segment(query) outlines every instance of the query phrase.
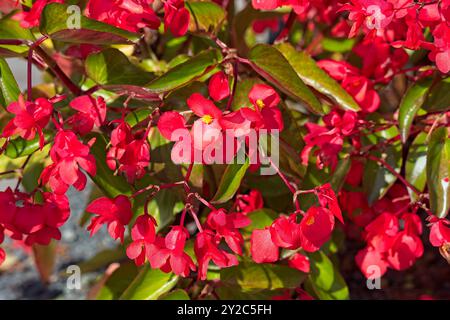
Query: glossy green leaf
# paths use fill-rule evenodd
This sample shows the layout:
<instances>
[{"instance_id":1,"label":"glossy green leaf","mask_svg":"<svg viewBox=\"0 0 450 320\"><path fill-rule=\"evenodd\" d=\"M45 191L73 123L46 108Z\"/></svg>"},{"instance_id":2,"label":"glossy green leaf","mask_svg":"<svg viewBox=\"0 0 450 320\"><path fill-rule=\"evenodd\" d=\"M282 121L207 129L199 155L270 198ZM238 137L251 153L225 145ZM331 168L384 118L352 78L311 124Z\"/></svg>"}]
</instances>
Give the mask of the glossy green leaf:
<instances>
[{"instance_id":1,"label":"glossy green leaf","mask_svg":"<svg viewBox=\"0 0 450 320\"><path fill-rule=\"evenodd\" d=\"M370 204L383 197L389 189L395 182L397 178L395 175L378 161L368 160L365 167L363 177L363 188L368 197L368 200ZM370 153L379 159L382 159L398 173L400 173L402 162L402 153L401 142L398 140L389 144L383 151L377 150ZM383 140L389 139L399 135L398 129L394 126L379 132L377 134L368 136L371 144L376 144Z\"/></svg>"},{"instance_id":2,"label":"glossy green leaf","mask_svg":"<svg viewBox=\"0 0 450 320\"><path fill-rule=\"evenodd\" d=\"M427 99L424 104L423 108L430 112L443 111L448 109L450 105L450 76L441 80L432 87L429 92Z\"/></svg>"},{"instance_id":3,"label":"glossy green leaf","mask_svg":"<svg viewBox=\"0 0 450 320\"><path fill-rule=\"evenodd\" d=\"M199 1L186 1L185 4L191 15L189 27L189 31L194 33L199 32L209 32L216 33L219 29L221 25L226 19L226 11L220 6L213 2L205 1L197 2Z\"/></svg>"},{"instance_id":4,"label":"glossy green leaf","mask_svg":"<svg viewBox=\"0 0 450 320\"><path fill-rule=\"evenodd\" d=\"M0 39L7 39L34 40L33 35L30 30L20 27L20 22L12 19L9 16L4 18L0 19ZM5 57L25 56L28 51L28 45L0 45L0 56Z\"/></svg>"},{"instance_id":5,"label":"glossy green leaf","mask_svg":"<svg viewBox=\"0 0 450 320\"><path fill-rule=\"evenodd\" d=\"M248 157L244 164L237 164L233 163L228 165L220 181L218 189L212 201L214 203L222 203L226 202L232 198L238 190L248 168L250 165Z\"/></svg>"},{"instance_id":6,"label":"glossy green leaf","mask_svg":"<svg viewBox=\"0 0 450 320\"><path fill-rule=\"evenodd\" d=\"M121 194L132 194L130 186L122 176L118 175L114 175L113 171L110 170L106 163L106 156L107 144L105 138L99 134L96 133L88 135L88 140L92 138L96 139L94 144L91 148L91 152L94 156L96 160L97 174L91 178L94 182L104 193L107 197L113 198Z\"/></svg>"},{"instance_id":7,"label":"glossy green leaf","mask_svg":"<svg viewBox=\"0 0 450 320\"><path fill-rule=\"evenodd\" d=\"M76 25L77 13L71 11L69 5L55 3L51 3L45 7L41 15L40 26L40 30L42 34L47 35L52 39L64 42L77 43L85 43L105 45L114 44L130 44L138 41L141 36L138 34L129 32L125 30L117 28L111 25L94 20L81 15L80 20L80 28L73 27Z\"/></svg>"},{"instance_id":8,"label":"glossy green leaf","mask_svg":"<svg viewBox=\"0 0 450 320\"><path fill-rule=\"evenodd\" d=\"M330 77L327 73L317 66L316 61L309 56L310 55L303 51L297 51L293 46L288 43L282 43L276 46L277 48L289 62L300 78L307 84L328 97L335 103L345 110L359 111L360 108L351 95L345 91L339 83Z\"/></svg>"},{"instance_id":9,"label":"glossy green leaf","mask_svg":"<svg viewBox=\"0 0 450 320\"><path fill-rule=\"evenodd\" d=\"M200 53L187 61L176 66L163 75L150 82L146 87L155 93L165 93L184 86L196 80L201 77L212 69L216 67L223 57L217 49L210 49Z\"/></svg>"},{"instance_id":10,"label":"glossy green leaf","mask_svg":"<svg viewBox=\"0 0 450 320\"><path fill-rule=\"evenodd\" d=\"M17 101L20 93L20 90L16 81L5 59L0 58L0 106L5 107L5 108L12 102Z\"/></svg>"},{"instance_id":11,"label":"glossy green leaf","mask_svg":"<svg viewBox=\"0 0 450 320\"><path fill-rule=\"evenodd\" d=\"M161 296L160 296L158 300L176 300L180 301L183 300L190 300L190 298L186 291L181 289L177 289L168 293Z\"/></svg>"},{"instance_id":12,"label":"glossy green leaf","mask_svg":"<svg viewBox=\"0 0 450 320\"><path fill-rule=\"evenodd\" d=\"M251 49L249 53L249 59L254 70L284 93L294 100L304 102L307 108L312 112L316 114L323 114L323 110L321 104L310 89L305 84L301 79L288 61L279 50L272 46L264 44L258 44Z\"/></svg>"},{"instance_id":13,"label":"glossy green leaf","mask_svg":"<svg viewBox=\"0 0 450 320\"><path fill-rule=\"evenodd\" d=\"M273 290L283 288L296 288L305 280L305 274L297 270L284 265L266 264L258 264L248 261L243 261L238 266L222 269L220 272L220 276L221 282L230 287L235 287L244 292L267 290Z\"/></svg>"},{"instance_id":14,"label":"glossy green leaf","mask_svg":"<svg viewBox=\"0 0 450 320\"><path fill-rule=\"evenodd\" d=\"M437 217L442 218L447 216L450 206L450 185L449 181L450 175L450 142L448 129L444 127L441 127L434 130L430 138L428 146L426 170L427 174L427 181L430 200L430 209Z\"/></svg>"},{"instance_id":15,"label":"glossy green leaf","mask_svg":"<svg viewBox=\"0 0 450 320\"><path fill-rule=\"evenodd\" d=\"M98 84L103 85L130 85L141 86L149 82L152 78L151 74L138 67L130 62L127 56L117 49L109 48L100 52L89 55L85 63L86 74Z\"/></svg>"},{"instance_id":16,"label":"glossy green leaf","mask_svg":"<svg viewBox=\"0 0 450 320\"><path fill-rule=\"evenodd\" d=\"M310 258L311 270L308 281L311 285L318 298L324 300L345 300L349 299L349 290L344 279L332 262L321 250L317 252L308 254L309 258Z\"/></svg>"},{"instance_id":17,"label":"glossy green leaf","mask_svg":"<svg viewBox=\"0 0 450 320\"><path fill-rule=\"evenodd\" d=\"M432 83L432 78L425 78L413 84L407 91L403 97L400 104L399 111L399 115L398 119L402 142L405 143L409 136L411 126L418 111L423 104L426 98L427 93Z\"/></svg>"},{"instance_id":18,"label":"glossy green leaf","mask_svg":"<svg viewBox=\"0 0 450 320\"><path fill-rule=\"evenodd\" d=\"M251 233L253 230L258 229L263 229L266 227L270 226L275 219L279 216L279 214L273 210L268 208L263 208L251 212L247 214L247 217L251 220L251 224L243 229L246 233L247 232Z\"/></svg>"},{"instance_id":19,"label":"glossy green leaf","mask_svg":"<svg viewBox=\"0 0 450 320\"><path fill-rule=\"evenodd\" d=\"M165 273L158 269L153 269L146 263L133 281L123 293L120 298L122 300L156 300L163 294L168 292L175 286L178 281L178 276L171 273Z\"/></svg>"},{"instance_id":20,"label":"glossy green leaf","mask_svg":"<svg viewBox=\"0 0 450 320\"><path fill-rule=\"evenodd\" d=\"M6 156L12 159L18 158L30 155L38 150L39 150L39 138L37 134L34 139L30 140L26 140L20 137L14 139L9 142L5 151ZM52 135L48 132L44 132L45 141L48 141Z\"/></svg>"},{"instance_id":21,"label":"glossy green leaf","mask_svg":"<svg viewBox=\"0 0 450 320\"><path fill-rule=\"evenodd\" d=\"M408 153L405 165L405 179L420 191L423 191L426 185L427 178L426 175L427 149L427 133L421 131L416 137L410 147ZM410 196L413 201L417 200L417 196L416 193L408 188L408 192Z\"/></svg>"}]
</instances>

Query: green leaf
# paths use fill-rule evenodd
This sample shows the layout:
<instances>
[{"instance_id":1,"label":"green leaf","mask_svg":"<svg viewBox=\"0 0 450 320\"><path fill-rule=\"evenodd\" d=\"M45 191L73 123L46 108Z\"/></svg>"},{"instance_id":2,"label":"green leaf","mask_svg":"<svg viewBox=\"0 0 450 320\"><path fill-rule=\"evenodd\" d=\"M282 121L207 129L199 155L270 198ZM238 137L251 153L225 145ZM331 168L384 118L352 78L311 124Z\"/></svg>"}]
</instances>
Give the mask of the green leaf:
<instances>
[{"instance_id":1,"label":"green leaf","mask_svg":"<svg viewBox=\"0 0 450 320\"><path fill-rule=\"evenodd\" d=\"M330 181L329 181L332 187L336 194L338 194L338 193L344 184L346 178L351 166L351 161L350 157L345 158L339 161L334 172L331 177Z\"/></svg>"},{"instance_id":2,"label":"green leaf","mask_svg":"<svg viewBox=\"0 0 450 320\"><path fill-rule=\"evenodd\" d=\"M132 193L129 185L123 177L118 175L114 175L112 171L109 168L106 163L106 157L107 143L105 138L101 135L97 133L94 133L87 136L88 140L92 138L97 138L94 144L91 148L91 152L94 156L96 160L97 174L91 178L94 182L104 193L107 197L113 198L121 194L128 194L128 195Z\"/></svg>"},{"instance_id":3,"label":"green leaf","mask_svg":"<svg viewBox=\"0 0 450 320\"><path fill-rule=\"evenodd\" d=\"M0 39L11 39L30 40L34 40L33 35L30 30L20 27L20 22L6 17L0 20ZM28 45L0 45L0 56L6 57L23 56L28 52Z\"/></svg>"},{"instance_id":4,"label":"green leaf","mask_svg":"<svg viewBox=\"0 0 450 320\"><path fill-rule=\"evenodd\" d=\"M40 30L42 34L47 35L52 39L64 42L77 43L85 43L105 45L114 44L129 44L137 42L140 38L139 34L129 32L101 22L82 16L80 18L80 29L76 28L70 28L75 21L76 13L71 12L68 5L55 3L51 3L45 7L41 15L40 26Z\"/></svg>"},{"instance_id":5,"label":"green leaf","mask_svg":"<svg viewBox=\"0 0 450 320\"><path fill-rule=\"evenodd\" d=\"M95 299L100 300L117 300L135 278L137 276L138 272L137 268L133 262L129 262L127 263L121 264L119 268L114 271L107 279L106 281L100 289L98 293L95 297Z\"/></svg>"},{"instance_id":6,"label":"green leaf","mask_svg":"<svg viewBox=\"0 0 450 320\"><path fill-rule=\"evenodd\" d=\"M323 114L323 110L321 104L310 89L304 83L290 64L279 50L272 46L264 44L258 44L251 49L249 53L249 59L254 70L291 98L297 101L304 102L309 110L316 114Z\"/></svg>"},{"instance_id":7,"label":"green leaf","mask_svg":"<svg viewBox=\"0 0 450 320\"><path fill-rule=\"evenodd\" d=\"M133 281L123 293L120 298L120 300L156 300L163 294L168 292L175 286L178 281L178 276L171 273L165 273L158 269L152 269L147 263Z\"/></svg>"},{"instance_id":8,"label":"green leaf","mask_svg":"<svg viewBox=\"0 0 450 320\"><path fill-rule=\"evenodd\" d=\"M177 289L168 293L161 296L160 296L158 300L179 300L177 301L184 300L190 300L190 298L186 291L181 289Z\"/></svg>"},{"instance_id":9,"label":"green leaf","mask_svg":"<svg viewBox=\"0 0 450 320\"><path fill-rule=\"evenodd\" d=\"M87 260L81 262L79 265L81 272L84 273L92 272L105 267L110 264L114 262L119 261L127 257L124 250L121 247L113 249L106 249L102 251L97 252L93 257Z\"/></svg>"},{"instance_id":10,"label":"green leaf","mask_svg":"<svg viewBox=\"0 0 450 320\"><path fill-rule=\"evenodd\" d=\"M26 140L20 137L14 139L9 142L5 151L5 155L10 158L14 159L30 155L39 150L39 137L37 134L34 139L30 140ZM45 141L48 141L52 135L48 132L44 132Z\"/></svg>"},{"instance_id":11,"label":"green leaf","mask_svg":"<svg viewBox=\"0 0 450 320\"><path fill-rule=\"evenodd\" d=\"M150 82L146 87L155 93L165 93L184 86L200 78L209 71L217 66L223 57L217 49L210 49L200 53L187 61L176 66L163 75Z\"/></svg>"},{"instance_id":12,"label":"green leaf","mask_svg":"<svg viewBox=\"0 0 450 320\"><path fill-rule=\"evenodd\" d=\"M335 103L345 110L359 111L360 108L351 95L346 92L338 82L331 78L327 73L317 66L316 61L309 56L309 54L303 51L297 51L290 43L282 43L277 46L277 48L289 62L298 75L307 85L312 87L319 92L327 96Z\"/></svg>"},{"instance_id":13,"label":"green leaf","mask_svg":"<svg viewBox=\"0 0 450 320\"><path fill-rule=\"evenodd\" d=\"M152 79L152 75L140 68L130 62L127 56L117 49L109 48L100 52L89 55L85 63L86 74L98 84L103 85L131 85L142 86L147 83Z\"/></svg>"},{"instance_id":14,"label":"green leaf","mask_svg":"<svg viewBox=\"0 0 450 320\"><path fill-rule=\"evenodd\" d=\"M264 209L259 209L251 212L247 214L247 217L251 219L251 224L243 229L246 232L251 233L253 230L258 229L263 229L266 227L270 226L274 220L278 217L278 213L271 209L267 208L262 208Z\"/></svg>"},{"instance_id":15,"label":"green leaf","mask_svg":"<svg viewBox=\"0 0 450 320\"><path fill-rule=\"evenodd\" d=\"M377 161L368 160L366 164L363 176L363 188L368 197L369 204L373 203L384 196L389 189L398 178L393 174L384 166ZM398 173L400 173L402 162L402 153L401 142L398 140L388 145L383 151L376 150L371 152L372 155L380 159L382 159ZM381 131L376 134L368 136L371 144L376 144L383 140L386 140L398 136L399 132L397 127L393 126L388 129Z\"/></svg>"},{"instance_id":16,"label":"green leaf","mask_svg":"<svg viewBox=\"0 0 450 320\"><path fill-rule=\"evenodd\" d=\"M308 279L316 295L323 300L345 300L349 299L349 291L344 279L328 257L323 252L319 251L317 252L308 254L311 265L311 272Z\"/></svg>"},{"instance_id":17,"label":"green leaf","mask_svg":"<svg viewBox=\"0 0 450 320\"><path fill-rule=\"evenodd\" d=\"M416 115L418 111L423 104L426 98L427 93L432 83L433 82L431 78L425 78L413 84L407 91L403 97L400 103L399 112L399 117L398 119L402 142L405 143L408 138L410 131L411 126Z\"/></svg>"},{"instance_id":18,"label":"green leaf","mask_svg":"<svg viewBox=\"0 0 450 320\"><path fill-rule=\"evenodd\" d=\"M283 288L296 288L302 283L305 278L305 274L297 270L284 265L264 264L258 264L248 261L243 261L238 266L222 269L220 272L220 276L221 282L230 287L235 287L244 292L256 292L264 290L273 290Z\"/></svg>"},{"instance_id":19,"label":"green leaf","mask_svg":"<svg viewBox=\"0 0 450 320\"><path fill-rule=\"evenodd\" d=\"M427 152L427 133L421 131L416 137L410 147L407 157L405 167L405 179L420 191L422 191L425 189L427 178L426 174ZM417 200L417 196L415 192L408 188L408 192L413 202Z\"/></svg>"},{"instance_id":20,"label":"green leaf","mask_svg":"<svg viewBox=\"0 0 450 320\"><path fill-rule=\"evenodd\" d=\"M233 163L228 165L222 177L217 191L212 201L214 203L224 203L231 199L235 194L239 188L247 170L250 165L248 157L244 164L237 164Z\"/></svg>"},{"instance_id":21,"label":"green leaf","mask_svg":"<svg viewBox=\"0 0 450 320\"><path fill-rule=\"evenodd\" d=\"M448 110L450 98L450 77L446 77L448 78L443 79L433 86L430 90L426 101L424 104L424 108L429 112L441 111Z\"/></svg>"},{"instance_id":22,"label":"green leaf","mask_svg":"<svg viewBox=\"0 0 450 320\"><path fill-rule=\"evenodd\" d=\"M20 93L20 90L16 81L5 59L0 58L0 105L6 108L9 104L13 102L18 100L18 97Z\"/></svg>"},{"instance_id":23,"label":"green leaf","mask_svg":"<svg viewBox=\"0 0 450 320\"><path fill-rule=\"evenodd\" d=\"M341 53L349 51L352 49L355 43L355 39L354 38L350 39L342 38L339 39L335 38L329 38L325 37L322 41L322 46L324 50L332 52L336 52Z\"/></svg>"},{"instance_id":24,"label":"green leaf","mask_svg":"<svg viewBox=\"0 0 450 320\"><path fill-rule=\"evenodd\" d=\"M189 27L189 31L194 33L199 32L217 33L221 25L226 19L226 13L224 9L220 6L213 2L206 1L198 2L190 1L186 1L185 4L191 15Z\"/></svg>"},{"instance_id":25,"label":"green leaf","mask_svg":"<svg viewBox=\"0 0 450 320\"><path fill-rule=\"evenodd\" d=\"M430 138L428 146L426 171L427 173L427 181L430 200L431 210L437 217L442 218L447 216L450 205L450 185L449 181L450 171L450 140L448 136L448 129L444 127L437 128L439 129L434 130Z\"/></svg>"}]
</instances>

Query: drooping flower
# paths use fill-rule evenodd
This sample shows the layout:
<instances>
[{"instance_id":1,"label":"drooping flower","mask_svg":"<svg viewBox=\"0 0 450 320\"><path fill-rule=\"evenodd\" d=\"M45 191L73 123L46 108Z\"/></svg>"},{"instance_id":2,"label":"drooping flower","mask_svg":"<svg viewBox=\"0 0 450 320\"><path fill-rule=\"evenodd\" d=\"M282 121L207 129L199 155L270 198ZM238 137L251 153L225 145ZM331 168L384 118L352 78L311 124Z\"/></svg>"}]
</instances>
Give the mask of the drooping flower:
<instances>
[{"instance_id":1,"label":"drooping flower","mask_svg":"<svg viewBox=\"0 0 450 320\"><path fill-rule=\"evenodd\" d=\"M86 134L90 132L94 126L100 127L105 123L106 117L106 103L102 97L94 98L92 96L84 95L76 98L69 103L70 107L79 112L68 119L68 121L75 132L82 134Z\"/></svg>"},{"instance_id":2,"label":"drooping flower","mask_svg":"<svg viewBox=\"0 0 450 320\"><path fill-rule=\"evenodd\" d=\"M126 252L128 257L134 260L137 266L143 265L147 256L150 256L151 252L153 243L155 242L156 234L155 228L156 222L152 216L145 214L138 217L131 231L131 237L133 241L127 248Z\"/></svg>"},{"instance_id":3,"label":"drooping flower","mask_svg":"<svg viewBox=\"0 0 450 320\"><path fill-rule=\"evenodd\" d=\"M228 78L226 74L224 72L220 71L221 72L218 72L212 76L209 82L208 88L209 94L212 99L216 101L218 101L222 100L226 98L230 95L230 90Z\"/></svg>"},{"instance_id":4,"label":"drooping flower","mask_svg":"<svg viewBox=\"0 0 450 320\"><path fill-rule=\"evenodd\" d=\"M189 11L185 7L183 0L169 0L164 3L164 8L165 12L164 17L164 21L165 31L170 30L172 34L178 37L183 35L187 32L189 25L190 19L190 15Z\"/></svg>"},{"instance_id":5,"label":"drooping flower","mask_svg":"<svg viewBox=\"0 0 450 320\"><path fill-rule=\"evenodd\" d=\"M91 236L98 232L103 224L107 224L108 231L113 239L120 239L122 243L124 239L125 226L130 222L132 215L132 209L130 200L125 195L120 195L112 199L110 199L105 197L99 198L90 203L85 211L98 215L92 218L91 223L87 228Z\"/></svg>"},{"instance_id":6,"label":"drooping flower","mask_svg":"<svg viewBox=\"0 0 450 320\"><path fill-rule=\"evenodd\" d=\"M247 194L241 194L237 195L234 208L235 207L238 212L242 212L243 214L247 214L253 211L260 209L262 209L264 205L264 203L261 192L259 190L253 189Z\"/></svg>"},{"instance_id":7,"label":"drooping flower","mask_svg":"<svg viewBox=\"0 0 450 320\"><path fill-rule=\"evenodd\" d=\"M309 273L310 271L310 265L309 258L306 256L300 253L295 253L289 260L289 266L305 273Z\"/></svg>"},{"instance_id":8,"label":"drooping flower","mask_svg":"<svg viewBox=\"0 0 450 320\"><path fill-rule=\"evenodd\" d=\"M450 243L450 221L449 221L445 219L440 219L436 217L432 216L429 220L431 226L429 239L431 244L435 247L440 247L448 243Z\"/></svg>"},{"instance_id":9,"label":"drooping flower","mask_svg":"<svg viewBox=\"0 0 450 320\"><path fill-rule=\"evenodd\" d=\"M300 223L301 237L301 246L305 251L309 252L313 252L319 250L322 245L329 240L334 227L334 217L333 213L329 210L325 208L321 207L311 207L303 218Z\"/></svg>"},{"instance_id":10,"label":"drooping flower","mask_svg":"<svg viewBox=\"0 0 450 320\"><path fill-rule=\"evenodd\" d=\"M251 255L253 260L257 263L268 263L277 261L279 258L279 247L274 244L271 237L271 231L267 228L265 229L257 229L252 232L251 239Z\"/></svg>"},{"instance_id":11,"label":"drooping flower","mask_svg":"<svg viewBox=\"0 0 450 320\"><path fill-rule=\"evenodd\" d=\"M7 138L17 134L26 140L30 140L34 139L36 134L39 136L39 144L41 149L43 148L45 141L43 130L49 121L53 110L53 105L49 100L42 98L38 98L35 102L26 101L22 95L20 95L18 101L10 104L7 108L8 111L16 115L5 127L2 134L3 137Z\"/></svg>"},{"instance_id":12,"label":"drooping flower","mask_svg":"<svg viewBox=\"0 0 450 320\"><path fill-rule=\"evenodd\" d=\"M87 145L79 141L73 132L61 130L56 134L53 146L50 151L50 156L53 163L45 168L41 175L40 179L44 184L48 183L53 192L60 194L65 193L70 185L73 185L76 189L83 190L86 184L87 179L85 175L81 170L82 169L94 177L96 173L96 164L94 156L90 152L90 148L96 139L89 141Z\"/></svg>"},{"instance_id":13,"label":"drooping flower","mask_svg":"<svg viewBox=\"0 0 450 320\"><path fill-rule=\"evenodd\" d=\"M159 268L166 273L171 271L176 274L186 277L189 275L190 271L195 271L196 267L189 255L184 252L186 241L189 237L188 231L183 226L174 226L166 236L164 240L154 242L156 245L149 258L152 268Z\"/></svg>"}]
</instances>

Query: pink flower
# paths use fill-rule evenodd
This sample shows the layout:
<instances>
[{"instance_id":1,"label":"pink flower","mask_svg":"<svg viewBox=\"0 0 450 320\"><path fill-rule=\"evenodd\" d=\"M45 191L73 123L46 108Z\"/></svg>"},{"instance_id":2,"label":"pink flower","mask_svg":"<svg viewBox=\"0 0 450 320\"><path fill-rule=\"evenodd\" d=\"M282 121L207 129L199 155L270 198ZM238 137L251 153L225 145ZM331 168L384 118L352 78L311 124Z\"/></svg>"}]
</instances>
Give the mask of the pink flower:
<instances>
[{"instance_id":1,"label":"pink flower","mask_svg":"<svg viewBox=\"0 0 450 320\"><path fill-rule=\"evenodd\" d=\"M125 195L120 195L112 199L104 197L94 200L86 209L86 211L97 215L92 219L91 223L88 227L91 236L98 232L98 231L103 224L107 224L109 233L113 239L121 239L122 243L124 239L125 226L130 222L133 214L130 200Z\"/></svg>"},{"instance_id":2,"label":"pink flower","mask_svg":"<svg viewBox=\"0 0 450 320\"><path fill-rule=\"evenodd\" d=\"M64 3L64 0L36 0L29 11L23 11L15 15L14 19L20 21L20 25L24 28L30 28L37 27L39 24L40 18L43 10L46 5L52 3Z\"/></svg>"},{"instance_id":3,"label":"pink flower","mask_svg":"<svg viewBox=\"0 0 450 320\"><path fill-rule=\"evenodd\" d=\"M183 0L169 0L164 3L164 8L165 12L164 17L164 21L165 31L170 30L175 37L183 36L187 31L189 26L190 16L189 11L185 8Z\"/></svg>"},{"instance_id":4,"label":"pink flower","mask_svg":"<svg viewBox=\"0 0 450 320\"><path fill-rule=\"evenodd\" d=\"M16 134L27 140L30 140L34 139L37 133L39 136L39 143L41 150L45 143L43 131L44 127L47 126L53 111L53 106L51 102L43 98L39 98L34 102L25 101L22 95L20 94L18 102L11 103L7 108L8 111L16 115L16 117L9 122L5 127L3 131L2 136L6 138Z\"/></svg>"},{"instance_id":5,"label":"pink flower","mask_svg":"<svg viewBox=\"0 0 450 320\"><path fill-rule=\"evenodd\" d=\"M251 255L253 260L257 263L268 263L277 261L279 258L279 250L278 246L276 246L272 240L271 234L270 230L266 228L262 230L258 229L253 231L251 237Z\"/></svg>"},{"instance_id":6,"label":"pink flower","mask_svg":"<svg viewBox=\"0 0 450 320\"><path fill-rule=\"evenodd\" d=\"M79 112L67 120L72 125L73 131L82 134L86 134L92 131L94 125L98 127L102 126L105 122L106 118L106 104L103 98L99 97L96 99L91 96L84 95L76 98L69 103L70 107Z\"/></svg>"},{"instance_id":7,"label":"pink flower","mask_svg":"<svg viewBox=\"0 0 450 320\"><path fill-rule=\"evenodd\" d=\"M89 0L89 1L86 7L85 13L88 17L132 32L136 32L145 27L156 29L159 27L160 23L159 19L146 0Z\"/></svg>"},{"instance_id":8,"label":"pink flower","mask_svg":"<svg viewBox=\"0 0 450 320\"><path fill-rule=\"evenodd\" d=\"M171 271L176 274L186 277L188 276L191 270L195 271L196 267L189 255L184 252L186 241L189 237L188 231L183 226L174 226L166 236L164 241L157 241L156 245L149 258L152 268L159 268L166 273Z\"/></svg>"},{"instance_id":9,"label":"pink flower","mask_svg":"<svg viewBox=\"0 0 450 320\"><path fill-rule=\"evenodd\" d=\"M156 222L152 216L145 214L138 217L131 231L131 237L133 241L127 248L126 252L128 257L134 260L137 266L144 264L146 257L151 255L150 253L153 248L152 246L156 239L155 234L156 234L155 229Z\"/></svg>"},{"instance_id":10,"label":"pink flower","mask_svg":"<svg viewBox=\"0 0 450 320\"><path fill-rule=\"evenodd\" d=\"M238 260L234 255L227 252L223 250L219 249L220 237L216 237L214 233L209 230L204 230L206 231L199 232L196 237L194 247L195 254L197 258L199 268L198 273L198 280L206 280L208 266L210 261L212 261L218 266L222 268L229 267L233 266L238 264Z\"/></svg>"},{"instance_id":11,"label":"pink flower","mask_svg":"<svg viewBox=\"0 0 450 320\"><path fill-rule=\"evenodd\" d=\"M436 217L431 216L429 219L431 227L430 230L430 234L429 239L431 244L435 247L440 247L448 243L450 243L450 221L449 221L445 219L440 219Z\"/></svg>"},{"instance_id":12,"label":"pink flower","mask_svg":"<svg viewBox=\"0 0 450 320\"><path fill-rule=\"evenodd\" d=\"M208 88L210 97L217 102L226 98L230 95L230 91L228 78L224 72L221 71L216 73L210 79Z\"/></svg>"}]
</instances>

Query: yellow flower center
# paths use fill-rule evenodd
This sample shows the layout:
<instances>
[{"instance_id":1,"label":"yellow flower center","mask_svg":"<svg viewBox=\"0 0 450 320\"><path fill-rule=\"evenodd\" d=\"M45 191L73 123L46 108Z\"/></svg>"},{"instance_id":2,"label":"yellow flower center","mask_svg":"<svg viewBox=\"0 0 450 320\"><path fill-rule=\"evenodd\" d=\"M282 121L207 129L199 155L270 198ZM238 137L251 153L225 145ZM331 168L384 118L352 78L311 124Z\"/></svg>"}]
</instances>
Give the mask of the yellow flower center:
<instances>
[{"instance_id":1,"label":"yellow flower center","mask_svg":"<svg viewBox=\"0 0 450 320\"><path fill-rule=\"evenodd\" d=\"M210 115L205 115L202 117L202 121L206 124L210 124L213 120L213 117Z\"/></svg>"},{"instance_id":2,"label":"yellow flower center","mask_svg":"<svg viewBox=\"0 0 450 320\"><path fill-rule=\"evenodd\" d=\"M258 99L256 102L257 106L261 109L263 109L265 106L264 102L262 101L264 100Z\"/></svg>"},{"instance_id":3,"label":"yellow flower center","mask_svg":"<svg viewBox=\"0 0 450 320\"><path fill-rule=\"evenodd\" d=\"M309 226L313 224L314 224L315 220L314 217L311 217L307 219L306 224Z\"/></svg>"}]
</instances>

